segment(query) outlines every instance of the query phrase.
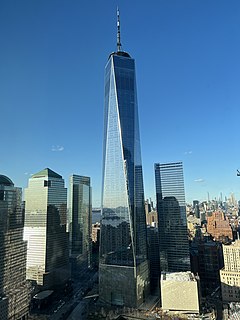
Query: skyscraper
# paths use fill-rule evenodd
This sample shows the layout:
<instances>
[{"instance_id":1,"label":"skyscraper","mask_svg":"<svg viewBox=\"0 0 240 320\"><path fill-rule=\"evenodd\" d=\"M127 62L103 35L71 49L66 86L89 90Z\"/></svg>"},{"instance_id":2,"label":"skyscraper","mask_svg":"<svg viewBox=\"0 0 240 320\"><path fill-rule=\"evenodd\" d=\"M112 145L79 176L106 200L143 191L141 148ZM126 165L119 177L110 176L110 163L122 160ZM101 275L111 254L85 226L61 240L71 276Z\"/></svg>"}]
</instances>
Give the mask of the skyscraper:
<instances>
[{"instance_id":1,"label":"skyscraper","mask_svg":"<svg viewBox=\"0 0 240 320\"><path fill-rule=\"evenodd\" d=\"M79 267L83 269L88 268L91 264L91 219L92 212L91 193L90 178L88 177L76 175L72 175L70 178L70 185L69 206L70 220L69 224L70 238L70 245L71 259L74 273L78 271Z\"/></svg>"},{"instance_id":2,"label":"skyscraper","mask_svg":"<svg viewBox=\"0 0 240 320\"><path fill-rule=\"evenodd\" d=\"M27 319L29 303L28 294L28 289L26 281L26 266L27 244L23 239L24 213L22 205L22 191L20 188L16 188L11 180L7 177L3 175L0 175L0 319L8 320L13 319Z\"/></svg>"},{"instance_id":3,"label":"skyscraper","mask_svg":"<svg viewBox=\"0 0 240 320\"><path fill-rule=\"evenodd\" d=\"M99 272L100 290L100 299L106 303L116 305L122 305L135 307L142 303L149 290L149 270L147 256L146 229L146 222L144 206L144 195L142 169L139 132L137 98L135 72L135 62L127 52L122 51L120 39L120 25L118 11L117 51L110 54L105 70L105 112L104 135L103 170L102 203L102 211Z\"/></svg>"},{"instance_id":4,"label":"skyscraper","mask_svg":"<svg viewBox=\"0 0 240 320\"><path fill-rule=\"evenodd\" d=\"M183 174L183 166L181 162L176 162L178 163L155 164L155 171L156 193L158 218L159 232L160 262L161 271L177 272L182 271L190 271L190 258L188 238L186 215L185 198Z\"/></svg>"},{"instance_id":5,"label":"skyscraper","mask_svg":"<svg viewBox=\"0 0 240 320\"><path fill-rule=\"evenodd\" d=\"M28 241L27 260L27 279L35 280L40 287L49 288L59 285L64 284L70 276L69 263L69 256L68 235L66 231L67 190L64 186L64 182L62 176L47 168L31 176L28 187L25 191L25 217L24 238Z\"/></svg>"}]
</instances>

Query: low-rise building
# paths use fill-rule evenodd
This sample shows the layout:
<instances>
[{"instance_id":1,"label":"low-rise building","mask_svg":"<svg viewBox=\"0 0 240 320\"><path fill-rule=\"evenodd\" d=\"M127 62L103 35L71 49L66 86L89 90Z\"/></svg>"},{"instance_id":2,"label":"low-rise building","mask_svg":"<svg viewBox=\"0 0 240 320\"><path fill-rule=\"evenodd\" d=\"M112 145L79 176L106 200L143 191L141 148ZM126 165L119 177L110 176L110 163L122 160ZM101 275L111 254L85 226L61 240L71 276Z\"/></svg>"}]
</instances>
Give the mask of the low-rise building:
<instances>
[{"instance_id":1,"label":"low-rise building","mask_svg":"<svg viewBox=\"0 0 240 320\"><path fill-rule=\"evenodd\" d=\"M198 314L199 312L200 301L199 286L199 280L189 271L185 272L179 272L175 273L163 272L161 275L161 293L162 307L163 311L175 311L185 313L194 313Z\"/></svg>"}]
</instances>

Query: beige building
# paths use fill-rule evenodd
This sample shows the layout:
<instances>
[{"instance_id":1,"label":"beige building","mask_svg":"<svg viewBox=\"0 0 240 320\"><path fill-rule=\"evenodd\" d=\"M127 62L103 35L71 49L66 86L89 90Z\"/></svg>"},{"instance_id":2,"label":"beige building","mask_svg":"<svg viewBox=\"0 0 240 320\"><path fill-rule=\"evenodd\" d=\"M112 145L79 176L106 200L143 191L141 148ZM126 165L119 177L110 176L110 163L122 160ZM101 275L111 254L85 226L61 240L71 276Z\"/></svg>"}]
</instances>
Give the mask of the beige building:
<instances>
[{"instance_id":1,"label":"beige building","mask_svg":"<svg viewBox=\"0 0 240 320\"><path fill-rule=\"evenodd\" d=\"M220 272L220 276L222 293L222 297L223 301L228 302L240 302L240 240L236 240L235 242L230 245L223 245L224 264L224 268Z\"/></svg>"},{"instance_id":2,"label":"beige building","mask_svg":"<svg viewBox=\"0 0 240 320\"><path fill-rule=\"evenodd\" d=\"M161 291L162 307L163 311L176 311L184 313L199 313L200 298L199 291L199 282L193 274L189 271L185 272L171 273L162 273L161 278Z\"/></svg>"},{"instance_id":3,"label":"beige building","mask_svg":"<svg viewBox=\"0 0 240 320\"><path fill-rule=\"evenodd\" d=\"M96 243L98 240L100 232L100 223L98 222L94 223L96 224L92 224L92 233L91 235L92 241Z\"/></svg>"},{"instance_id":4,"label":"beige building","mask_svg":"<svg viewBox=\"0 0 240 320\"><path fill-rule=\"evenodd\" d=\"M147 214L146 215L146 221L147 225L153 226L154 227L158 227L158 220L157 213L156 211L152 211Z\"/></svg>"}]
</instances>

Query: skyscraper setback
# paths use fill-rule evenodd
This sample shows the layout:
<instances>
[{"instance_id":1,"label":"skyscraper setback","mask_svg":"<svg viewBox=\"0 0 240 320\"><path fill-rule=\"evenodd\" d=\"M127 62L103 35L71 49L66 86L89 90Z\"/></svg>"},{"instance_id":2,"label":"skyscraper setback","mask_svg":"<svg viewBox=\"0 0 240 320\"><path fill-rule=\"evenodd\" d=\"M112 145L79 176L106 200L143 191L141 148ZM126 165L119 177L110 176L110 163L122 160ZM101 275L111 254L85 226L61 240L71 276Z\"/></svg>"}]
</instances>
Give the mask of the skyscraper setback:
<instances>
[{"instance_id":1,"label":"skyscraper setback","mask_svg":"<svg viewBox=\"0 0 240 320\"><path fill-rule=\"evenodd\" d=\"M147 256L146 229L146 223L144 205L144 195L142 169L139 132L137 98L135 72L135 62L127 52L122 51L120 39L120 24L118 11L117 51L110 54L105 70L105 113L104 136L103 171L102 202L102 213L101 232L99 277L100 299L106 303L117 305L123 305L135 307L142 303L149 290L149 270Z\"/></svg>"},{"instance_id":2,"label":"skyscraper setback","mask_svg":"<svg viewBox=\"0 0 240 320\"><path fill-rule=\"evenodd\" d=\"M186 216L185 198L183 174L183 166L181 162L175 163L167 163L163 164L155 163L155 170L156 192L158 218L159 232L160 262L160 267L162 271L176 272L183 271L190 271L190 258L187 227Z\"/></svg>"}]
</instances>

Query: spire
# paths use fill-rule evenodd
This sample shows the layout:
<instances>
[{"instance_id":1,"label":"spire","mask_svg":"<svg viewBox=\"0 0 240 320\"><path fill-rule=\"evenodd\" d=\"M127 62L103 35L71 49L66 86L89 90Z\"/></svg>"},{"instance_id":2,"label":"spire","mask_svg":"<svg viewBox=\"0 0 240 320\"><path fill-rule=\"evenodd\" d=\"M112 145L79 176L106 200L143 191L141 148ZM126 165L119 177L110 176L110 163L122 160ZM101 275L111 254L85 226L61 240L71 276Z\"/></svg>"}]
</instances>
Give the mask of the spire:
<instances>
[{"instance_id":1,"label":"spire","mask_svg":"<svg viewBox=\"0 0 240 320\"><path fill-rule=\"evenodd\" d=\"M117 8L117 52L120 52L121 51L121 47L120 34L120 13L118 7Z\"/></svg>"}]
</instances>

